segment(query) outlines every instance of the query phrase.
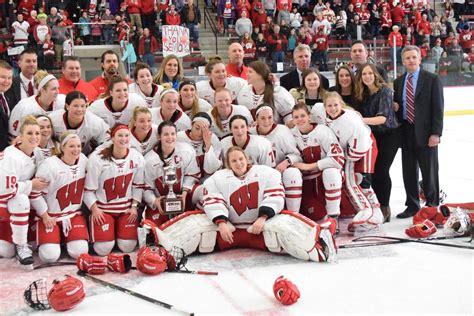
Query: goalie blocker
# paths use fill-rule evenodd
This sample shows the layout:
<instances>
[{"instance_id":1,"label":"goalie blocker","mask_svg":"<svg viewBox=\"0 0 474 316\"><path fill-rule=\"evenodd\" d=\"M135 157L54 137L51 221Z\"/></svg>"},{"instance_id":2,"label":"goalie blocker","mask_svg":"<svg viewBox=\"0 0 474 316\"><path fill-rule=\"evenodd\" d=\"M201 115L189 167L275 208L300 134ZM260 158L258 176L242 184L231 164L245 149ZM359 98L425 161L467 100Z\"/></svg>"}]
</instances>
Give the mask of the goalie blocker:
<instances>
[{"instance_id":1,"label":"goalie blocker","mask_svg":"<svg viewBox=\"0 0 474 316\"><path fill-rule=\"evenodd\" d=\"M226 247L221 246L222 241L218 235L218 226L213 223L203 211L188 211L172 219L159 227L155 226L151 221L144 221L138 233L140 247L146 245L147 238L151 233L155 243L161 245L169 251L174 247L182 248L186 255L196 252L205 253L210 253L216 248L220 250L243 246L251 248L266 249L275 253L287 253L299 259L322 262L331 262L336 261L337 249L333 236L335 232L336 222L331 217L320 225L300 214L288 211L282 211L265 222L262 234L256 235L250 233L245 229L233 227L234 231L234 242Z\"/></svg>"}]
</instances>

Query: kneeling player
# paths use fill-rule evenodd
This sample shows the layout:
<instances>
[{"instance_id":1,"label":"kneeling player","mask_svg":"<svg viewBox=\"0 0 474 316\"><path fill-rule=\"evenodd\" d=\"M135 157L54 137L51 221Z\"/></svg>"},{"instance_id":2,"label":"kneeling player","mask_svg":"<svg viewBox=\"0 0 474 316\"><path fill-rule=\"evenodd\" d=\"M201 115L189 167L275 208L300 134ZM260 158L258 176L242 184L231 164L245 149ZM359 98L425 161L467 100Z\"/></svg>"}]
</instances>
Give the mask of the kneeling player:
<instances>
[{"instance_id":1,"label":"kneeling player","mask_svg":"<svg viewBox=\"0 0 474 316\"><path fill-rule=\"evenodd\" d=\"M256 165L251 165L245 153L241 148L234 146L229 149L226 156L226 169L217 172L205 181L204 212L194 211L184 213L158 228L153 229L155 236L164 247L168 249L177 246L184 249L185 253L189 254L199 249L200 253L211 252L216 248L220 250L238 247L248 247L257 249L268 250L279 253L283 251L303 260L322 261L334 261L336 254L336 247L333 237L335 229L335 221L330 219L320 225L297 213L289 211L282 211L285 197L280 173L268 166Z\"/></svg>"},{"instance_id":2,"label":"kneeling player","mask_svg":"<svg viewBox=\"0 0 474 316\"><path fill-rule=\"evenodd\" d=\"M39 246L39 258L45 262L54 262L59 259L61 252L61 239L65 240L68 253L71 257L76 258L81 254L88 252L88 234L87 225L80 209L82 205L87 161L87 157L81 153L81 140L77 134L66 133L61 137L60 144L61 154L46 159L39 167L36 173L36 177L46 179L49 183L48 187L41 190L34 190L31 195L31 203L37 214L43 220L37 221L37 242Z\"/></svg>"},{"instance_id":3,"label":"kneeling player","mask_svg":"<svg viewBox=\"0 0 474 316\"><path fill-rule=\"evenodd\" d=\"M142 155L134 149L129 147L130 139L130 132L127 126L119 124L114 127L111 132L112 144L99 152L91 155L87 165L84 201L91 212L90 223L91 236L94 248L97 254L103 256L108 255L114 247L115 239L120 250L124 252L133 252L137 242L137 207L142 197L144 160Z\"/></svg>"}]
</instances>

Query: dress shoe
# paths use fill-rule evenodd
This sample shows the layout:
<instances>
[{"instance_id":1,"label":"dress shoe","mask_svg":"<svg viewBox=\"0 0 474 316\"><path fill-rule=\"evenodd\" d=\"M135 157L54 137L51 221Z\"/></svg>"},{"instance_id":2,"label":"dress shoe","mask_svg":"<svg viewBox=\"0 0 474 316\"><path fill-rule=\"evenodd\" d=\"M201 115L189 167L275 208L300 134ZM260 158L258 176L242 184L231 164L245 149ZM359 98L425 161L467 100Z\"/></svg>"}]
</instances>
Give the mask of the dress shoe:
<instances>
[{"instance_id":1,"label":"dress shoe","mask_svg":"<svg viewBox=\"0 0 474 316\"><path fill-rule=\"evenodd\" d=\"M384 219L383 220L384 224L386 222L390 222L391 218L391 211L390 206L381 206L381 209L383 216Z\"/></svg>"},{"instance_id":2,"label":"dress shoe","mask_svg":"<svg viewBox=\"0 0 474 316\"><path fill-rule=\"evenodd\" d=\"M396 217L401 219L406 218L412 217L418 212L413 210L407 209L405 211L397 215L396 216Z\"/></svg>"}]
</instances>

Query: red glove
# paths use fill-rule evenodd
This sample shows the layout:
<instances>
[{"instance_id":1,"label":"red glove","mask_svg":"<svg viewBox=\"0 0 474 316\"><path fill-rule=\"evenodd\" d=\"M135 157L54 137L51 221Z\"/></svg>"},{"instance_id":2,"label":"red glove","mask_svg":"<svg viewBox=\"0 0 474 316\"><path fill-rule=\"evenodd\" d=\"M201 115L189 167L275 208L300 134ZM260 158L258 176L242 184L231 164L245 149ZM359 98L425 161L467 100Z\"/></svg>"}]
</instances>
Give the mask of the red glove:
<instances>
[{"instance_id":1,"label":"red glove","mask_svg":"<svg viewBox=\"0 0 474 316\"><path fill-rule=\"evenodd\" d=\"M76 264L79 270L83 271L89 274L101 274L105 273L106 265L105 261L102 257L92 256L86 253L82 253L77 259Z\"/></svg>"},{"instance_id":2,"label":"red glove","mask_svg":"<svg viewBox=\"0 0 474 316\"><path fill-rule=\"evenodd\" d=\"M129 271L131 269L132 263L129 255L127 254L114 254L112 253L107 256L107 268L112 271L115 272L125 273Z\"/></svg>"},{"instance_id":3,"label":"red glove","mask_svg":"<svg viewBox=\"0 0 474 316\"><path fill-rule=\"evenodd\" d=\"M428 237L433 234L437 232L436 226L429 220L425 220L423 223L414 225L406 229L405 232L407 235L413 238L424 238Z\"/></svg>"},{"instance_id":4,"label":"red glove","mask_svg":"<svg viewBox=\"0 0 474 316\"><path fill-rule=\"evenodd\" d=\"M282 276L279 276L275 281L273 287L274 297L284 305L291 305L297 302L300 296L300 293L297 287L290 281Z\"/></svg>"},{"instance_id":5,"label":"red glove","mask_svg":"<svg viewBox=\"0 0 474 316\"><path fill-rule=\"evenodd\" d=\"M449 208L444 205L442 205L438 208L439 207L424 207L418 212L414 215L413 220L413 224L420 224L424 222L425 220L429 220L433 222L434 224L443 225L446 221L449 216L450 212L449 213Z\"/></svg>"}]
</instances>

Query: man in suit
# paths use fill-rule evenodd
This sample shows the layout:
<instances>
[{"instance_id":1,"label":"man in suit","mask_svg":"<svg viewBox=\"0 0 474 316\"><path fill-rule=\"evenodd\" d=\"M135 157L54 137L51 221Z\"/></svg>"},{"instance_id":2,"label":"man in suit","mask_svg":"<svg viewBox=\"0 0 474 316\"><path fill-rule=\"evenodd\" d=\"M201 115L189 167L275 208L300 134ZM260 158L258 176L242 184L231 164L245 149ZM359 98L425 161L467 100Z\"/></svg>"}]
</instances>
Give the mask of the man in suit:
<instances>
[{"instance_id":1,"label":"man in suit","mask_svg":"<svg viewBox=\"0 0 474 316\"><path fill-rule=\"evenodd\" d=\"M20 70L20 74L13 78L13 82L10 89L6 92L6 96L9 98L10 102L9 106L12 108L22 99L34 95L36 92L34 80L34 75L36 74L38 67L38 59L36 51L32 48L28 48L23 51L19 56L18 63Z\"/></svg>"},{"instance_id":2,"label":"man in suit","mask_svg":"<svg viewBox=\"0 0 474 316\"><path fill-rule=\"evenodd\" d=\"M421 53L419 47L408 45L402 50L402 62L408 72L394 80L394 100L398 105L397 115L402 124L402 163L403 177L406 194L406 207L405 211L397 215L398 219L411 217L419 211L420 207L418 181L418 172L420 168L423 180L423 189L426 199L426 206L438 206L439 202L438 153L438 147L443 128L443 115L444 105L443 88L438 76L420 68L421 60Z\"/></svg>"},{"instance_id":3,"label":"man in suit","mask_svg":"<svg viewBox=\"0 0 474 316\"><path fill-rule=\"evenodd\" d=\"M288 73L280 78L280 86L285 87L288 91L294 88L298 88L302 86L302 72L310 67L311 59L311 50L309 46L304 44L299 44L295 49L293 55L294 61L296 65L296 69ZM329 87L329 80L321 74L321 79L323 88L327 90Z\"/></svg>"},{"instance_id":4,"label":"man in suit","mask_svg":"<svg viewBox=\"0 0 474 316\"><path fill-rule=\"evenodd\" d=\"M350 64L353 70L354 76L360 67L368 62L368 50L366 45L363 41L357 40L353 42L352 41L350 54L351 60ZM386 70L379 65L375 65L377 70L384 80L386 82L388 82L388 78Z\"/></svg>"},{"instance_id":5,"label":"man in suit","mask_svg":"<svg viewBox=\"0 0 474 316\"><path fill-rule=\"evenodd\" d=\"M8 128L8 120L10 113L10 105L9 101L12 102L5 96L5 92L9 90L12 84L13 70L10 64L3 60L0 60L0 151L2 151L9 145Z\"/></svg>"}]
</instances>

